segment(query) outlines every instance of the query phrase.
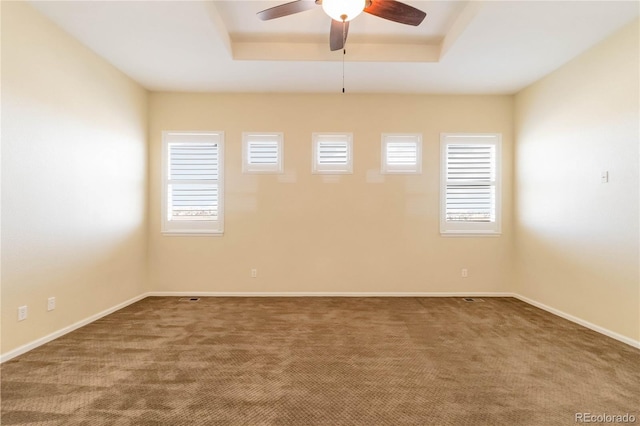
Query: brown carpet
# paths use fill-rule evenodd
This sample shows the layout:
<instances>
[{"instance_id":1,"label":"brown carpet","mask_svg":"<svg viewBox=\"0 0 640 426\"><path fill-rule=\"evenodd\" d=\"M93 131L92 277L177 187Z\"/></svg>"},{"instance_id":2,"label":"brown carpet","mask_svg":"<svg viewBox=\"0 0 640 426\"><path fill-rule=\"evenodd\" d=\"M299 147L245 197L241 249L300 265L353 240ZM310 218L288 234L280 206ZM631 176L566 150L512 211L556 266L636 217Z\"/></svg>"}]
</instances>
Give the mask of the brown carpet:
<instances>
[{"instance_id":1,"label":"brown carpet","mask_svg":"<svg viewBox=\"0 0 640 426\"><path fill-rule=\"evenodd\" d=\"M198 302L187 302L168 297L150 297L1 365L2 425L495 425L575 425L575 412L607 415L632 413L640 423L640 351L511 298L485 298L470 304L458 298L203 298Z\"/></svg>"}]
</instances>

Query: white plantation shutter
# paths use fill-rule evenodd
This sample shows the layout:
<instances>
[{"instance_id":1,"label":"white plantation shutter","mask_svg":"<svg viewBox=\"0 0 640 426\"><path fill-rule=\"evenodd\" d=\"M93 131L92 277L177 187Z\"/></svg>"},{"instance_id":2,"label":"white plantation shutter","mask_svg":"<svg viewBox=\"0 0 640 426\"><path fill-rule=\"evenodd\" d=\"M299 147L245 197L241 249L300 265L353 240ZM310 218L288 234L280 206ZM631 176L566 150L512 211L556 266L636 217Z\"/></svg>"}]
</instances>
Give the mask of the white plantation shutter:
<instances>
[{"instance_id":1,"label":"white plantation shutter","mask_svg":"<svg viewBox=\"0 0 640 426\"><path fill-rule=\"evenodd\" d=\"M318 142L317 149L318 165L326 165L347 166L349 158L347 144L344 142Z\"/></svg>"},{"instance_id":2,"label":"white plantation shutter","mask_svg":"<svg viewBox=\"0 0 640 426\"><path fill-rule=\"evenodd\" d=\"M313 173L352 173L352 134L313 134Z\"/></svg>"},{"instance_id":3,"label":"white plantation shutter","mask_svg":"<svg viewBox=\"0 0 640 426\"><path fill-rule=\"evenodd\" d=\"M163 136L165 165L165 175L163 227L163 232L170 233L222 233L222 174L223 142L221 133L187 133L165 132Z\"/></svg>"},{"instance_id":4,"label":"white plantation shutter","mask_svg":"<svg viewBox=\"0 0 640 426\"><path fill-rule=\"evenodd\" d=\"M385 158L387 165L391 168L396 168L401 169L404 167L410 167L415 168L417 161L417 144L414 142L390 142L386 144L386 154Z\"/></svg>"},{"instance_id":5,"label":"white plantation shutter","mask_svg":"<svg viewBox=\"0 0 640 426\"><path fill-rule=\"evenodd\" d=\"M283 155L282 151L283 139L283 133L243 133L243 172L273 173L281 173L283 168Z\"/></svg>"},{"instance_id":6,"label":"white plantation shutter","mask_svg":"<svg viewBox=\"0 0 640 426\"><path fill-rule=\"evenodd\" d=\"M495 220L495 146L478 144L448 144L446 165L447 173L446 202L446 221L490 222Z\"/></svg>"},{"instance_id":7,"label":"white plantation shutter","mask_svg":"<svg viewBox=\"0 0 640 426\"><path fill-rule=\"evenodd\" d=\"M441 220L441 232L446 233L498 233L500 229L499 216L499 169L500 135L442 135L443 169L442 207Z\"/></svg>"},{"instance_id":8,"label":"white plantation shutter","mask_svg":"<svg viewBox=\"0 0 640 426\"><path fill-rule=\"evenodd\" d=\"M417 134L405 134L401 135L387 134L383 134L382 139L382 173L420 173L422 164L422 150L421 135Z\"/></svg>"},{"instance_id":9,"label":"white plantation shutter","mask_svg":"<svg viewBox=\"0 0 640 426\"><path fill-rule=\"evenodd\" d=\"M277 165L278 161L279 151L277 142L248 142L248 164L257 166L270 165Z\"/></svg>"},{"instance_id":10,"label":"white plantation shutter","mask_svg":"<svg viewBox=\"0 0 640 426\"><path fill-rule=\"evenodd\" d=\"M219 158L218 151L218 144L169 143L169 220L218 220L218 191L217 187Z\"/></svg>"}]
</instances>

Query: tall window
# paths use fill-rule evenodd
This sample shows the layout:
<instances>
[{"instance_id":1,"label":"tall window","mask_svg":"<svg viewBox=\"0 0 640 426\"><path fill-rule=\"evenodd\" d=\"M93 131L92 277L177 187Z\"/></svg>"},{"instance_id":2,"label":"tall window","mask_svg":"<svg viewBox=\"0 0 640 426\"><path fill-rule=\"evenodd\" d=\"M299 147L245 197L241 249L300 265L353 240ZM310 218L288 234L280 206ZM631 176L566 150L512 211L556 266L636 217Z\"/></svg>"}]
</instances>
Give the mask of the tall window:
<instances>
[{"instance_id":1,"label":"tall window","mask_svg":"<svg viewBox=\"0 0 640 426\"><path fill-rule=\"evenodd\" d=\"M390 174L394 173L407 174L417 174L421 173L422 167L422 139L420 134L382 134L381 171L383 173Z\"/></svg>"},{"instance_id":2,"label":"tall window","mask_svg":"<svg viewBox=\"0 0 640 426\"><path fill-rule=\"evenodd\" d=\"M352 140L352 134L348 133L344 134L333 133L327 134L313 133L313 160L312 173L337 174L353 173Z\"/></svg>"},{"instance_id":3,"label":"tall window","mask_svg":"<svg viewBox=\"0 0 640 426\"><path fill-rule=\"evenodd\" d=\"M500 217L501 180L500 182L501 134L441 134L441 215L440 226L442 234L460 235L469 234L499 234L501 230Z\"/></svg>"},{"instance_id":4,"label":"tall window","mask_svg":"<svg viewBox=\"0 0 640 426\"><path fill-rule=\"evenodd\" d=\"M248 173L282 173L283 169L283 133L251 133L245 132L243 135L243 172Z\"/></svg>"},{"instance_id":5,"label":"tall window","mask_svg":"<svg viewBox=\"0 0 640 426\"><path fill-rule=\"evenodd\" d=\"M170 234L223 234L223 142L224 136L222 132L163 132L163 195L162 232Z\"/></svg>"}]
</instances>

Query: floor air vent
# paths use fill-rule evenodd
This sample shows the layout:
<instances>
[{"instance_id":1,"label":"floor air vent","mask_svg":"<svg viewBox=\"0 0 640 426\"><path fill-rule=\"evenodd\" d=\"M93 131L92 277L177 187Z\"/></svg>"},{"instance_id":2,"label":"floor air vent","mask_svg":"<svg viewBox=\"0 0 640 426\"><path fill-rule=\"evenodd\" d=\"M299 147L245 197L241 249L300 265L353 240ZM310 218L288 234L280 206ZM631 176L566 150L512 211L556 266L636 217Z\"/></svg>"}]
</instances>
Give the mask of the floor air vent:
<instances>
[{"instance_id":1,"label":"floor air vent","mask_svg":"<svg viewBox=\"0 0 640 426\"><path fill-rule=\"evenodd\" d=\"M196 302L200 301L200 298L196 297L186 297L178 299L180 300L178 301L182 302Z\"/></svg>"},{"instance_id":2,"label":"floor air vent","mask_svg":"<svg viewBox=\"0 0 640 426\"><path fill-rule=\"evenodd\" d=\"M462 299L466 302L481 302L485 301L483 299L479 299L468 297Z\"/></svg>"}]
</instances>

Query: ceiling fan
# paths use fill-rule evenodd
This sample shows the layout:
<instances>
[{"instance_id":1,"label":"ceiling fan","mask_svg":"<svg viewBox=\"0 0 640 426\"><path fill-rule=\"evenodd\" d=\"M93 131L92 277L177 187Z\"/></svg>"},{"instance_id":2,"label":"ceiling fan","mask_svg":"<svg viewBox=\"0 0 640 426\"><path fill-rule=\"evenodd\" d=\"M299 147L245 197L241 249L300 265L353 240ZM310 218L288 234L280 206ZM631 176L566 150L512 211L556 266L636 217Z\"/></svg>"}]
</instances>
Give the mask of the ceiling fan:
<instances>
[{"instance_id":1,"label":"ceiling fan","mask_svg":"<svg viewBox=\"0 0 640 426\"><path fill-rule=\"evenodd\" d=\"M400 23L415 26L420 25L426 16L426 13L407 4L394 0L298 0L266 9L257 13L258 18L262 20L269 20L286 16L312 9L317 5L321 5L327 15L332 18L330 30L330 47L331 51L343 49L345 44L348 30L349 22L361 13L365 12L378 17Z\"/></svg>"}]
</instances>

